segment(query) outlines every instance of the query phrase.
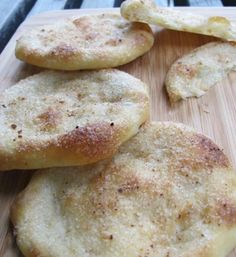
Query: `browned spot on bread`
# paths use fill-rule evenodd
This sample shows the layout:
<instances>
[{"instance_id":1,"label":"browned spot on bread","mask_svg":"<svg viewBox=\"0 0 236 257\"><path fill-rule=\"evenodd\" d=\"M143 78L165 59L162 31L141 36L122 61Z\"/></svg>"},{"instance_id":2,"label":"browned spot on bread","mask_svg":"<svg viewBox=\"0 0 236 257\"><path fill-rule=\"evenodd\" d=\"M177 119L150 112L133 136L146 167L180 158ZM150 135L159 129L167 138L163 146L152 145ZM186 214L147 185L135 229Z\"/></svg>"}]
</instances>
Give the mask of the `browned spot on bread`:
<instances>
[{"instance_id":1,"label":"browned spot on bread","mask_svg":"<svg viewBox=\"0 0 236 257\"><path fill-rule=\"evenodd\" d=\"M82 32L83 32L83 38L86 40L93 40L99 36L99 32L94 31L93 27L90 20L86 17L82 17L78 19L75 19L73 22L73 23L77 28L79 30Z\"/></svg>"},{"instance_id":2,"label":"browned spot on bread","mask_svg":"<svg viewBox=\"0 0 236 257\"><path fill-rule=\"evenodd\" d=\"M115 137L118 127L110 126L110 123L98 123L94 124L88 125L84 127L78 127L69 133L61 136L58 138L57 145L62 148L68 149L72 149L81 152L84 156L96 158L96 156L102 156L111 150L117 142Z\"/></svg>"},{"instance_id":3,"label":"browned spot on bread","mask_svg":"<svg viewBox=\"0 0 236 257\"><path fill-rule=\"evenodd\" d=\"M17 125L15 124L11 124L11 128L14 129L16 129Z\"/></svg>"},{"instance_id":4,"label":"browned spot on bread","mask_svg":"<svg viewBox=\"0 0 236 257\"><path fill-rule=\"evenodd\" d=\"M118 44L122 42L122 39L118 38L114 39L109 39L109 40L105 42L105 45L113 46L117 46Z\"/></svg>"},{"instance_id":5,"label":"browned spot on bread","mask_svg":"<svg viewBox=\"0 0 236 257\"><path fill-rule=\"evenodd\" d=\"M32 257L41 257L41 253L36 247L32 247L29 252L29 256Z\"/></svg>"},{"instance_id":6,"label":"browned spot on bread","mask_svg":"<svg viewBox=\"0 0 236 257\"><path fill-rule=\"evenodd\" d=\"M182 152L175 151L175 147L169 149L166 154L171 161L172 159L171 166L169 166L169 170L174 171L180 172L183 176L188 177L188 171L202 171L220 167L225 168L231 168L230 163L228 159L221 149L208 138L201 134L189 135L191 134L179 138L179 140L173 138L173 143L175 140L177 146L182 148ZM194 181L195 185L199 181Z\"/></svg>"},{"instance_id":7,"label":"browned spot on bread","mask_svg":"<svg viewBox=\"0 0 236 257\"><path fill-rule=\"evenodd\" d=\"M16 99L20 99L18 100L23 101L27 99L24 97L19 97Z\"/></svg>"},{"instance_id":8,"label":"browned spot on bread","mask_svg":"<svg viewBox=\"0 0 236 257\"><path fill-rule=\"evenodd\" d=\"M186 77L186 78L190 79L194 77L195 77L198 72L198 66L194 65L187 65L180 62L181 63L177 63L175 67L175 71L173 71L179 74L183 74L181 75Z\"/></svg>"},{"instance_id":9,"label":"browned spot on bread","mask_svg":"<svg viewBox=\"0 0 236 257\"><path fill-rule=\"evenodd\" d=\"M209 167L230 167L230 163L228 159L221 149L212 141L208 138L200 134L196 134L192 139L192 143L197 147L197 150L199 154L200 159L203 163L204 164Z\"/></svg>"},{"instance_id":10,"label":"browned spot on bread","mask_svg":"<svg viewBox=\"0 0 236 257\"><path fill-rule=\"evenodd\" d=\"M106 183L107 183L105 176L100 177L99 175L94 178L93 178L91 182L90 187L91 192L94 190L95 193L91 195L91 199L90 201L91 205L91 209L90 213L92 214L94 218L100 217L106 213L117 210L118 206L118 201L116 193L112 188L106 187ZM109 192L109 194L106 193ZM97 177L97 182L96 180ZM109 181L108 184L109 186Z\"/></svg>"},{"instance_id":11,"label":"browned spot on bread","mask_svg":"<svg viewBox=\"0 0 236 257\"><path fill-rule=\"evenodd\" d=\"M132 177L134 178L127 178L127 182L125 183L120 185L118 189L117 188L118 193L133 193L133 192L138 190L140 187L140 182L138 178L136 177Z\"/></svg>"},{"instance_id":12,"label":"browned spot on bread","mask_svg":"<svg viewBox=\"0 0 236 257\"><path fill-rule=\"evenodd\" d=\"M85 40L92 41L90 40L94 40L100 35L96 32L88 32L90 33L86 33L84 36Z\"/></svg>"},{"instance_id":13,"label":"browned spot on bread","mask_svg":"<svg viewBox=\"0 0 236 257\"><path fill-rule=\"evenodd\" d=\"M39 154L47 149L47 154L49 158L63 159L66 153L67 157L67 160L73 165L78 162L77 158L80 158L80 164L86 163L87 164L102 159L110 157L116 151L119 144L119 137L122 137L122 132L118 126L110 126L110 123L96 123L83 127L75 126L78 127L66 134L59 136L56 140L48 141L43 144L33 144L33 142L22 141L18 143L17 153L18 151L17 159L22 160L21 156L23 156L27 153L31 153L31 152ZM3 165L4 165L11 160L6 160ZM47 115L43 115L43 117L47 117Z\"/></svg>"},{"instance_id":14,"label":"browned spot on bread","mask_svg":"<svg viewBox=\"0 0 236 257\"><path fill-rule=\"evenodd\" d=\"M37 117L36 119L40 121L39 122L40 130L45 131L49 131L55 129L60 120L60 114L59 112L55 110L50 107L44 112L38 116Z\"/></svg>"},{"instance_id":15,"label":"browned spot on bread","mask_svg":"<svg viewBox=\"0 0 236 257\"><path fill-rule=\"evenodd\" d=\"M63 202L65 207L68 208L78 205L78 198L74 192L70 192L68 193L64 193L63 198Z\"/></svg>"},{"instance_id":16,"label":"browned spot on bread","mask_svg":"<svg viewBox=\"0 0 236 257\"><path fill-rule=\"evenodd\" d=\"M94 195L91 199L91 201L93 208L94 212L93 213L95 217L103 215L107 212L113 211L118 208L117 207L118 201L116 197L112 191L109 197L107 194L99 194L99 191L98 194Z\"/></svg>"},{"instance_id":17,"label":"browned spot on bread","mask_svg":"<svg viewBox=\"0 0 236 257\"><path fill-rule=\"evenodd\" d=\"M218 215L220 216L225 223L229 225L234 225L232 224L236 223L236 206L233 204L228 200L223 200L218 203L217 210Z\"/></svg>"},{"instance_id":18,"label":"browned spot on bread","mask_svg":"<svg viewBox=\"0 0 236 257\"><path fill-rule=\"evenodd\" d=\"M91 27L89 23L89 21L86 16L85 17L81 17L77 19L73 20L73 24L79 29L84 31L88 31L92 28Z\"/></svg>"},{"instance_id":19,"label":"browned spot on bread","mask_svg":"<svg viewBox=\"0 0 236 257\"><path fill-rule=\"evenodd\" d=\"M180 211L178 215L178 220L184 221L189 218L190 213L189 208L185 207L182 211L181 209L181 213Z\"/></svg>"},{"instance_id":20,"label":"browned spot on bread","mask_svg":"<svg viewBox=\"0 0 236 257\"><path fill-rule=\"evenodd\" d=\"M80 91L77 95L77 98L81 101L85 96L86 98L86 94Z\"/></svg>"},{"instance_id":21,"label":"browned spot on bread","mask_svg":"<svg viewBox=\"0 0 236 257\"><path fill-rule=\"evenodd\" d=\"M70 57L74 55L76 52L78 55L78 49L76 49L70 45L65 44L61 44L52 49L50 54L51 56L55 56L61 59L65 59Z\"/></svg>"}]
</instances>

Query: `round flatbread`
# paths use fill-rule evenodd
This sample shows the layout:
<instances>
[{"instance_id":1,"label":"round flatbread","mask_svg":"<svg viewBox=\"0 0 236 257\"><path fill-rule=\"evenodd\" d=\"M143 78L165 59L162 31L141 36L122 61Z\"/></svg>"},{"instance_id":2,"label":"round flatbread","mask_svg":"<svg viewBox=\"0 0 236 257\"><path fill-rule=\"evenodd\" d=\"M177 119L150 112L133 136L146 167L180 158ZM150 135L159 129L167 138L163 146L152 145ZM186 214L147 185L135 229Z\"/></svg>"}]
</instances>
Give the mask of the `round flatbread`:
<instances>
[{"instance_id":1,"label":"round flatbread","mask_svg":"<svg viewBox=\"0 0 236 257\"><path fill-rule=\"evenodd\" d=\"M203 95L213 86L227 76L229 72L236 69L236 44L227 42L211 42L195 49L189 53L176 60L169 70L166 76L165 83L166 88L171 102L175 102L179 100L184 99L191 97L199 97Z\"/></svg>"},{"instance_id":2,"label":"round flatbread","mask_svg":"<svg viewBox=\"0 0 236 257\"><path fill-rule=\"evenodd\" d=\"M123 145L111 161L104 161L90 167L63 168L51 169L37 173L23 193L19 196L12 209L12 220L15 226L17 237L17 242L21 250L26 257L38 256L53 257L75 256L98 257L131 257L135 256L166 257L187 257L191 256L200 257L224 257L233 247L236 242L236 175L224 153L209 139L180 124L168 123L154 123L144 126L137 135Z\"/></svg>"},{"instance_id":3,"label":"round flatbread","mask_svg":"<svg viewBox=\"0 0 236 257\"><path fill-rule=\"evenodd\" d=\"M81 165L94 162L110 157L122 143L138 132L139 126L149 117L149 99L146 85L139 80L128 74L117 70L101 70L90 72L62 72L46 71L23 80L3 92L0 96L0 118L1 122L0 131L0 170L21 169L34 169L38 168Z\"/></svg>"},{"instance_id":4,"label":"round flatbread","mask_svg":"<svg viewBox=\"0 0 236 257\"><path fill-rule=\"evenodd\" d=\"M170 8L157 7L154 0L127 0L122 3L121 8L121 13L123 17L130 21L141 22L157 25L166 28L173 30L189 32L213 36L229 41L236 41L236 23L233 21L231 21L225 17L219 16L209 16L196 14L185 11L181 11Z\"/></svg>"},{"instance_id":5,"label":"round flatbread","mask_svg":"<svg viewBox=\"0 0 236 257\"><path fill-rule=\"evenodd\" d=\"M25 31L22 37L17 41L16 50L16 57L28 63L41 67L63 70L70 70L93 69L113 67L125 64L133 60L142 55L152 47L154 40L152 32L150 28L147 24L137 23L131 23L122 18L119 14L107 14L90 15L72 19L64 20L53 24L35 28L31 32Z\"/></svg>"}]
</instances>

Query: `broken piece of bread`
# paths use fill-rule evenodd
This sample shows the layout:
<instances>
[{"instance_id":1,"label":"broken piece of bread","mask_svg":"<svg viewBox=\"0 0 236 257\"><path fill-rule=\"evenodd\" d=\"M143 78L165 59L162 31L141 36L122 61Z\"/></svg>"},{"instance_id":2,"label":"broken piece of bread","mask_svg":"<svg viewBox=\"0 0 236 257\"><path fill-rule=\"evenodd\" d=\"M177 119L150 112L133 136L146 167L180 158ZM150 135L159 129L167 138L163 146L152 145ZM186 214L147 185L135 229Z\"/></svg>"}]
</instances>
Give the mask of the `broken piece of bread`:
<instances>
[{"instance_id":1,"label":"broken piece of bread","mask_svg":"<svg viewBox=\"0 0 236 257\"><path fill-rule=\"evenodd\" d=\"M221 80L226 77L229 72L236 69L236 43L222 42L218 42L213 42L209 43L197 48L175 61L173 65L170 68L166 76L165 83L166 88L171 102L175 102L179 100L184 99L191 97L199 97L203 95L214 85Z\"/></svg>"},{"instance_id":2,"label":"broken piece of bread","mask_svg":"<svg viewBox=\"0 0 236 257\"><path fill-rule=\"evenodd\" d=\"M135 21L158 25L162 27L170 29L179 31L183 31L213 36L229 41L236 41L236 24L228 20L227 18L219 16L215 16L207 17L202 15L194 14L183 11L176 10L169 8L165 8L156 6L155 2L151 0L127 0L121 4L121 13L123 17L130 21Z\"/></svg>"}]
</instances>

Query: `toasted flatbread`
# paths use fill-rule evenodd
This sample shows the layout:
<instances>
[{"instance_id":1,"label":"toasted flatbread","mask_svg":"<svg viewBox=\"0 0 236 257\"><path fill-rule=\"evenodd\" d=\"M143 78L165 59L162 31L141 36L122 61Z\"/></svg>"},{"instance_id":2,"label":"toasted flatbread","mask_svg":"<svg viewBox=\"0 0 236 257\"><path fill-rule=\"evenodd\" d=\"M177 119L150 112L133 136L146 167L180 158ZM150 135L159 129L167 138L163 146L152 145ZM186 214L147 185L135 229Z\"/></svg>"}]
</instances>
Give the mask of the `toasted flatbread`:
<instances>
[{"instance_id":1,"label":"toasted flatbread","mask_svg":"<svg viewBox=\"0 0 236 257\"><path fill-rule=\"evenodd\" d=\"M202 15L194 14L185 11L181 11L168 8L157 7L154 1L150 0L127 0L121 4L121 12L122 16L130 21L136 21L148 23L161 26L170 29L179 31L183 31L218 37L228 41L236 41L236 23L233 22L224 17L219 16L215 16L207 17Z\"/></svg>"},{"instance_id":2,"label":"toasted flatbread","mask_svg":"<svg viewBox=\"0 0 236 257\"><path fill-rule=\"evenodd\" d=\"M66 72L46 71L23 80L3 92L0 96L0 118L1 122L0 131L0 170L21 169L33 169L58 166L70 166L91 163L110 157L122 143L138 132L139 126L149 117L149 99L146 85L139 80L128 74L117 70L101 70L86 72Z\"/></svg>"},{"instance_id":3,"label":"toasted flatbread","mask_svg":"<svg viewBox=\"0 0 236 257\"><path fill-rule=\"evenodd\" d=\"M171 67L168 72L165 81L165 85L171 102L175 102L181 99L185 99L189 97L199 97L203 95L214 85L221 80L226 77L229 72L236 69L236 43L220 42L211 42L195 49L189 53L177 60L175 62Z\"/></svg>"},{"instance_id":4,"label":"toasted flatbread","mask_svg":"<svg viewBox=\"0 0 236 257\"><path fill-rule=\"evenodd\" d=\"M110 161L102 161L95 165L70 168L58 168L50 169L37 173L23 193L21 193L13 206L11 216L16 232L18 246L26 257L38 256L51 257L77 256L90 257L127 257L140 256L161 257L165 256L174 257L223 257L231 250L236 243L236 175L224 153L208 138L191 130L183 125L171 123L153 123L143 127L139 133L129 141L122 145L118 153Z\"/></svg>"},{"instance_id":5,"label":"toasted flatbread","mask_svg":"<svg viewBox=\"0 0 236 257\"><path fill-rule=\"evenodd\" d=\"M135 23L126 22L119 14L106 14L92 15L60 21L54 24L35 28L31 31L26 31L24 35L17 41L16 48L16 57L28 63L41 67L63 70L70 70L93 69L113 67L125 64L133 60L142 55L152 47L154 40L152 32L150 28L147 24Z\"/></svg>"}]
</instances>

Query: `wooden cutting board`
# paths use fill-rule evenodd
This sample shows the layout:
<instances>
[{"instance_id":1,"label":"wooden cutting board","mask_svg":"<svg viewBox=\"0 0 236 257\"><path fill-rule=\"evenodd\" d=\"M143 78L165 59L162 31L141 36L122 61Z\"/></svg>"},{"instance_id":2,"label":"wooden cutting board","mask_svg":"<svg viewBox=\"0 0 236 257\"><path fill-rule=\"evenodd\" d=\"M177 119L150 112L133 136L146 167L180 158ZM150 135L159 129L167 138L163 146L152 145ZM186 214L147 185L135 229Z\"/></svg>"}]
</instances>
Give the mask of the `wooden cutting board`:
<instances>
[{"instance_id":1,"label":"wooden cutting board","mask_svg":"<svg viewBox=\"0 0 236 257\"><path fill-rule=\"evenodd\" d=\"M176 59L194 48L210 41L216 40L214 38L190 33L179 32L158 28L154 28L156 41L150 52L130 63L119 68L139 78L148 84L150 88L151 102L151 116L152 120L165 120L181 122L190 126L214 139L224 150L231 160L235 168L236 166L236 72L232 72L226 79L214 87L204 96L198 99L192 99L182 102L171 107L168 101L166 93L163 87L163 83L167 71L171 65ZM16 40L21 34L26 33L30 29L39 25L51 23L59 19L86 14L106 12L118 12L118 9L98 9L94 10L65 10L49 12L38 15L27 20L20 26L0 56L0 90L3 90L23 78L40 71L41 69L23 63L17 60L14 55L14 49ZM12 171L0 173L0 257L12 257L21 256L15 244L11 226L9 222L9 209L17 193L23 189L28 182L33 172L27 171ZM236 22L236 8L178 8L184 10L207 15L223 15ZM228 256L236 257L236 250Z\"/></svg>"}]
</instances>

